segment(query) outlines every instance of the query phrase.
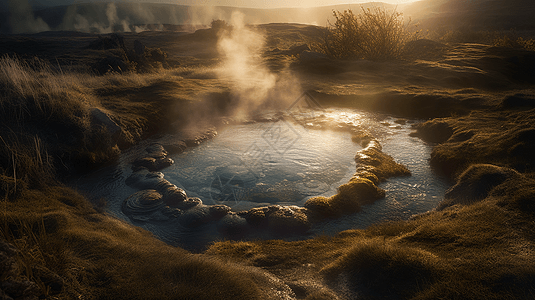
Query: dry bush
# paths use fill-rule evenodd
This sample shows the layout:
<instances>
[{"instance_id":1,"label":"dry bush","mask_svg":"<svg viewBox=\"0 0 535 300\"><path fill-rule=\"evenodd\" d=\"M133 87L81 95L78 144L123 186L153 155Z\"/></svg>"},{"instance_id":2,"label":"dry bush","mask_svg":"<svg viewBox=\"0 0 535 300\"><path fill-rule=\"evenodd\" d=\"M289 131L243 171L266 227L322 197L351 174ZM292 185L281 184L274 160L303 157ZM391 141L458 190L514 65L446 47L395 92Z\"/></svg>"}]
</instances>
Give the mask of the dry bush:
<instances>
[{"instance_id":1,"label":"dry bush","mask_svg":"<svg viewBox=\"0 0 535 300\"><path fill-rule=\"evenodd\" d=\"M347 10L343 12L333 11L335 22L328 27L325 31L322 41L316 45L320 51L334 58L341 59L348 59L361 58L375 60L397 59L402 56L404 46L407 42L416 38L418 32L409 32L410 20L406 25L400 12L393 11L391 12L383 8L376 7L372 9L362 9L361 14L355 15L352 10Z\"/></svg>"},{"instance_id":2,"label":"dry bush","mask_svg":"<svg viewBox=\"0 0 535 300\"><path fill-rule=\"evenodd\" d=\"M214 19L209 26L213 29L218 31L220 30L224 30L228 31L232 29L232 26L228 24L225 20L217 19L218 20Z\"/></svg>"}]
</instances>

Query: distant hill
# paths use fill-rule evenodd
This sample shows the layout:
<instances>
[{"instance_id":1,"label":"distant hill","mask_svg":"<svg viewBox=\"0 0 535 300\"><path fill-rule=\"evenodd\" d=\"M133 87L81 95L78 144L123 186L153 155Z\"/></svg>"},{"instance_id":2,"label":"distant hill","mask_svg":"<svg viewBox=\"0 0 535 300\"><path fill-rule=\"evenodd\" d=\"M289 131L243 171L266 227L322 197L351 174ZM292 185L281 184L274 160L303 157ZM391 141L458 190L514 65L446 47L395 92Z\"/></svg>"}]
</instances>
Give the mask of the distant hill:
<instances>
[{"instance_id":1,"label":"distant hill","mask_svg":"<svg viewBox=\"0 0 535 300\"><path fill-rule=\"evenodd\" d=\"M405 14L412 16L414 20L419 22L424 29L431 28L444 27L452 29L467 28L474 30L507 30L511 29L522 30L535 30L535 0L425 0L406 5L403 9Z\"/></svg>"},{"instance_id":2,"label":"distant hill","mask_svg":"<svg viewBox=\"0 0 535 300\"><path fill-rule=\"evenodd\" d=\"M332 19L332 11L352 9L356 12L360 10L361 4L330 6L311 8L260 9L228 7L212 7L128 2L110 3L89 3L43 8L28 12L23 9L15 14L6 12L0 12L0 33L27 32L49 30L96 32L128 31L145 28L142 25L151 24L192 25L194 26L207 25L214 19L230 20L233 11L241 11L245 16L245 22L255 24L278 23L299 23L325 26L328 19ZM514 28L520 30L531 29L535 30L535 1L531 0L425 0L407 4L399 5L396 9L420 24L422 29L437 28L463 28L497 30ZM393 9L397 6L377 2L362 4L365 7L380 5Z\"/></svg>"}]
</instances>

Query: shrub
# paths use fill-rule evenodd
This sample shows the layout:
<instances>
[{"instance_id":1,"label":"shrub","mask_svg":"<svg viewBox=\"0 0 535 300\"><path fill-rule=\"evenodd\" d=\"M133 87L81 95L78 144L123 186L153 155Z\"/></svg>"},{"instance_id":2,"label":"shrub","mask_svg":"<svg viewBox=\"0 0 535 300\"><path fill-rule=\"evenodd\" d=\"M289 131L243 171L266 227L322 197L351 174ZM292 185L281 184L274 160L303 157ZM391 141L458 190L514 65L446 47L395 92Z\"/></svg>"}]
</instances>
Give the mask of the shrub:
<instances>
[{"instance_id":1,"label":"shrub","mask_svg":"<svg viewBox=\"0 0 535 300\"><path fill-rule=\"evenodd\" d=\"M226 21L219 19L217 20L212 20L212 21L210 25L211 28L218 31L221 30L227 30L231 29L231 27Z\"/></svg>"},{"instance_id":2,"label":"shrub","mask_svg":"<svg viewBox=\"0 0 535 300\"><path fill-rule=\"evenodd\" d=\"M322 41L317 45L320 51L334 58L341 59L346 59L361 58L375 60L383 60L400 58L402 54L404 45L409 41L416 38L417 32L410 33L408 29L410 22L405 24L401 13L396 12L395 10L391 12L383 8L377 7L371 9L362 9L361 14L355 15L352 10L346 10L343 12L333 11L335 22L326 28Z\"/></svg>"}]
</instances>

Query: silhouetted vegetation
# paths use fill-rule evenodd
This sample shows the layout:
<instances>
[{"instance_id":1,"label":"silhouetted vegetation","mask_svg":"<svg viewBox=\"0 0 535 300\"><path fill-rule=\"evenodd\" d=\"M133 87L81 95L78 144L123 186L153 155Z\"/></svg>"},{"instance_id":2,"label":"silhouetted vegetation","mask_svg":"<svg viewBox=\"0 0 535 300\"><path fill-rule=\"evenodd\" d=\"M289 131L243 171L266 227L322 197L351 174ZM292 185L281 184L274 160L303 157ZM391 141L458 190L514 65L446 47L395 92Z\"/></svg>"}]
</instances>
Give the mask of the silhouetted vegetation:
<instances>
[{"instance_id":1,"label":"silhouetted vegetation","mask_svg":"<svg viewBox=\"0 0 535 300\"><path fill-rule=\"evenodd\" d=\"M145 46L138 40L134 40L134 49L129 49L125 44L123 36L114 33L108 36L103 36L99 35L97 40L90 43L86 48L97 50L107 50L102 58L92 65L92 68L97 74L102 75L111 72L121 73L130 72L142 73L158 71L164 68L170 67L167 61L167 54L160 48L150 48Z\"/></svg>"},{"instance_id":2,"label":"silhouetted vegetation","mask_svg":"<svg viewBox=\"0 0 535 300\"><path fill-rule=\"evenodd\" d=\"M334 58L343 59L348 59L361 58L375 60L397 59L402 56L404 45L409 41L415 39L417 33L409 31L410 22L405 24L401 13L394 11L391 12L384 8L377 7L370 9L363 9L359 14L355 15L352 10L347 10L343 12L337 11L333 11L335 22L326 29L322 41L316 46L324 53Z\"/></svg>"},{"instance_id":3,"label":"silhouetted vegetation","mask_svg":"<svg viewBox=\"0 0 535 300\"><path fill-rule=\"evenodd\" d=\"M523 37L520 34L513 30L505 31L492 31L486 30L476 31L468 29L463 30L450 30L443 32L434 32L428 33L429 38L443 42L450 43L480 43L494 46L529 50L530 51L535 51L535 40L532 38Z\"/></svg>"}]
</instances>

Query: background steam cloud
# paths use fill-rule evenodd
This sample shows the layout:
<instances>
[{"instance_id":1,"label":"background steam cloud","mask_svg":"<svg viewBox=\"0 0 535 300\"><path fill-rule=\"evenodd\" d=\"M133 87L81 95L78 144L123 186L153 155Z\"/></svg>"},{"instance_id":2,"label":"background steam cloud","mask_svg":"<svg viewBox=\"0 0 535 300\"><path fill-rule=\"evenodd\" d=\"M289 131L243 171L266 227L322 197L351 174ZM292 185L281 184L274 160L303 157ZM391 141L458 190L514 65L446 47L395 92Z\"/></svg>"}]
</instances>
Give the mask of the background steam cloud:
<instances>
[{"instance_id":1,"label":"background steam cloud","mask_svg":"<svg viewBox=\"0 0 535 300\"><path fill-rule=\"evenodd\" d=\"M218 43L218 49L223 59L221 67L217 69L218 76L222 79L231 81L230 85L233 99L238 105L236 113L240 116L244 116L262 109L283 109L301 94L299 80L288 71L283 71L277 74L270 71L262 58L262 53L265 42L264 36L250 27L244 25L244 15L239 12L234 12L231 17L230 23L232 30L221 31Z\"/></svg>"},{"instance_id":2,"label":"background steam cloud","mask_svg":"<svg viewBox=\"0 0 535 300\"><path fill-rule=\"evenodd\" d=\"M209 25L212 20L217 19L230 21L234 11L239 11L245 14L245 23L252 24L260 24L284 22L311 24L323 24L332 14L332 7L279 9L266 9L241 8L218 6L203 6L193 2L192 6L172 4L125 1L111 1L78 3L68 6L41 7L34 11L28 0L7 0L8 5L0 3L0 33L33 33L51 30L76 31L98 33L140 31L149 28L153 29L158 26L163 29L163 25L184 25L193 30Z\"/></svg>"},{"instance_id":3,"label":"background steam cloud","mask_svg":"<svg viewBox=\"0 0 535 300\"><path fill-rule=\"evenodd\" d=\"M36 18L33 11L31 6L27 0L8 0L8 7L10 11L9 21L9 25L11 28L11 32L16 34L21 33L34 33L51 30L48 25L41 17Z\"/></svg>"}]
</instances>

